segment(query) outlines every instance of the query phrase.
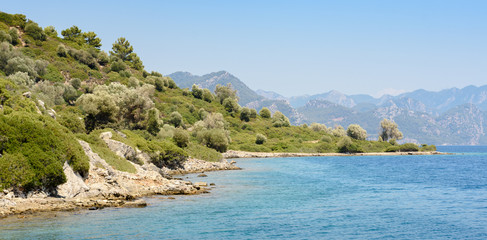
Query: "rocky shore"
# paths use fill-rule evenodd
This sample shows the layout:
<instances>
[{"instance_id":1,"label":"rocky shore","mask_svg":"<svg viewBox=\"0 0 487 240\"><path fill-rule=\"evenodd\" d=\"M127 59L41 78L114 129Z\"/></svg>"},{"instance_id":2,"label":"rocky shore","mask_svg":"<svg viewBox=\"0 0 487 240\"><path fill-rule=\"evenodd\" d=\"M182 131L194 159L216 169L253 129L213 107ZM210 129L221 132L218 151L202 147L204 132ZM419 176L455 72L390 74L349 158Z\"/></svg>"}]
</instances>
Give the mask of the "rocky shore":
<instances>
[{"instance_id":1,"label":"rocky shore","mask_svg":"<svg viewBox=\"0 0 487 240\"><path fill-rule=\"evenodd\" d=\"M171 177L174 175L222 170L233 170L241 169L225 160L218 162L208 162L191 158L187 160L182 168L173 170L165 168L159 168L150 162L148 155L123 143L111 139L111 132L101 133L100 137L107 143L110 149L118 155L129 160L137 160L140 164L130 162L136 169L136 173L129 173L116 170L90 148L89 143L79 140L81 146L90 160L90 167L89 174L85 179L75 173L67 163L64 166L64 172L67 178L67 182L57 187L57 191L48 193L44 192L16 193L6 190L0 192L0 218L13 215L20 215L54 211L73 211L85 209L97 210L106 207L143 207L147 205L140 197L152 195L186 195L199 194L208 192L204 182L194 183Z\"/></svg>"},{"instance_id":2,"label":"rocky shore","mask_svg":"<svg viewBox=\"0 0 487 240\"><path fill-rule=\"evenodd\" d=\"M253 152L239 151L229 150L223 154L225 159L246 158L265 158L288 157L300 157L323 156L386 156L409 155L450 155L450 153L444 153L435 151L427 152L391 152L369 153L354 153L350 154L344 153L289 153L267 152Z\"/></svg>"}]
</instances>

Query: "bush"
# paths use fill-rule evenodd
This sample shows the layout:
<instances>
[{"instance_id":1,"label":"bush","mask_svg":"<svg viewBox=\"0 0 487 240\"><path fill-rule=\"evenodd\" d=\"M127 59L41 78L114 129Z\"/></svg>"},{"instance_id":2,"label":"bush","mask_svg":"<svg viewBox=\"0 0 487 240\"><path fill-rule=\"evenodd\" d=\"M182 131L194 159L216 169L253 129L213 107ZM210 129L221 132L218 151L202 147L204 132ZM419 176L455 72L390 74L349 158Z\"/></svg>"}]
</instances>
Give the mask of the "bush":
<instances>
[{"instance_id":1,"label":"bush","mask_svg":"<svg viewBox=\"0 0 487 240\"><path fill-rule=\"evenodd\" d=\"M316 150L318 153L324 153L335 152L336 148L334 144L327 142L323 142L317 145Z\"/></svg>"},{"instance_id":2,"label":"bush","mask_svg":"<svg viewBox=\"0 0 487 240\"><path fill-rule=\"evenodd\" d=\"M182 125L183 123L183 119L181 114L180 113L176 111L177 112L173 112L170 114L168 122L171 124L175 127L183 126Z\"/></svg>"},{"instance_id":3,"label":"bush","mask_svg":"<svg viewBox=\"0 0 487 240\"><path fill-rule=\"evenodd\" d=\"M290 125L289 119L283 114L279 111L277 111L273 114L275 115L272 117L273 126L276 127L289 127Z\"/></svg>"},{"instance_id":4,"label":"bush","mask_svg":"<svg viewBox=\"0 0 487 240\"><path fill-rule=\"evenodd\" d=\"M352 138L354 139L361 140L365 140L367 136L367 134L366 130L365 130L357 124L350 124L347 130L347 135Z\"/></svg>"},{"instance_id":5,"label":"bush","mask_svg":"<svg viewBox=\"0 0 487 240\"><path fill-rule=\"evenodd\" d=\"M14 187L18 190L27 191L44 188L48 190L53 190L56 186L65 182L66 178L63 171L63 164L67 161L72 167L74 171L79 173L83 176L87 176L89 168L89 160L74 137L68 133L67 129L55 122L52 118L35 113L19 112L14 112L7 115L0 115L0 132L2 133L1 150L2 154L7 156L0 157L0 167L1 177L0 182L3 188ZM20 173L26 176L19 176Z\"/></svg>"},{"instance_id":6,"label":"bush","mask_svg":"<svg viewBox=\"0 0 487 240\"><path fill-rule=\"evenodd\" d=\"M191 157L198 159L204 160L206 161L217 162L222 161L223 157L221 153L215 150L198 144L192 143L190 143L188 147L185 149Z\"/></svg>"},{"instance_id":7,"label":"bush","mask_svg":"<svg viewBox=\"0 0 487 240\"><path fill-rule=\"evenodd\" d=\"M238 112L240 108L239 104L238 104L236 99L230 98L226 98L223 102L222 104L226 111L230 113L236 113Z\"/></svg>"},{"instance_id":8,"label":"bush","mask_svg":"<svg viewBox=\"0 0 487 240\"><path fill-rule=\"evenodd\" d=\"M213 95L210 90L206 89L203 89L202 99L207 102L211 103L214 99Z\"/></svg>"},{"instance_id":9,"label":"bush","mask_svg":"<svg viewBox=\"0 0 487 240\"><path fill-rule=\"evenodd\" d=\"M311 123L309 127L314 131L317 132L322 132L320 131L327 132L328 129L325 124L315 123Z\"/></svg>"},{"instance_id":10,"label":"bush","mask_svg":"<svg viewBox=\"0 0 487 240\"><path fill-rule=\"evenodd\" d=\"M350 137L346 136L345 135L337 144L337 145L339 152L344 153L359 153L364 152L363 148L359 145L353 142Z\"/></svg>"},{"instance_id":11,"label":"bush","mask_svg":"<svg viewBox=\"0 0 487 240\"><path fill-rule=\"evenodd\" d=\"M44 28L44 31L46 35L52 37L56 37L58 36L58 32L56 30L54 26L48 26Z\"/></svg>"},{"instance_id":12,"label":"bush","mask_svg":"<svg viewBox=\"0 0 487 240\"><path fill-rule=\"evenodd\" d=\"M250 109L250 118L254 118L254 120L257 116L257 112L256 109L252 109L254 108Z\"/></svg>"},{"instance_id":13,"label":"bush","mask_svg":"<svg viewBox=\"0 0 487 240\"><path fill-rule=\"evenodd\" d=\"M81 85L81 80L78 78L73 78L70 82L71 86L77 90L78 89L80 89Z\"/></svg>"},{"instance_id":14,"label":"bush","mask_svg":"<svg viewBox=\"0 0 487 240\"><path fill-rule=\"evenodd\" d=\"M10 80L19 86L30 87L34 84L34 81L30 78L28 74L24 72L17 72L13 74L8 76L9 81Z\"/></svg>"},{"instance_id":15,"label":"bush","mask_svg":"<svg viewBox=\"0 0 487 240\"><path fill-rule=\"evenodd\" d=\"M325 135L321 138L321 142L327 143L331 143L332 142L332 138L329 136Z\"/></svg>"},{"instance_id":16,"label":"bush","mask_svg":"<svg viewBox=\"0 0 487 240\"><path fill-rule=\"evenodd\" d=\"M115 72L119 72L125 70L127 67L123 61L119 60L118 61L112 62L110 66L110 70Z\"/></svg>"},{"instance_id":17,"label":"bush","mask_svg":"<svg viewBox=\"0 0 487 240\"><path fill-rule=\"evenodd\" d=\"M187 152L173 144L169 142L164 141L157 144L162 147L162 151L158 154L152 154L151 158L151 162L158 167L163 168L161 167L166 167L170 169L175 169L182 168L185 161L187 160L188 156Z\"/></svg>"},{"instance_id":18,"label":"bush","mask_svg":"<svg viewBox=\"0 0 487 240\"><path fill-rule=\"evenodd\" d=\"M266 136L265 136L262 134L258 134L256 135L256 139L255 143L261 145L259 144L264 144L267 140Z\"/></svg>"},{"instance_id":19,"label":"bush","mask_svg":"<svg viewBox=\"0 0 487 240\"><path fill-rule=\"evenodd\" d=\"M222 103L224 106L224 101L227 99L231 99L235 101L236 102L238 102L239 99L237 95L237 91L232 89L232 87L230 83L228 83L227 86L222 86L224 85L217 84L215 90L216 97L219 101L221 105Z\"/></svg>"},{"instance_id":20,"label":"bush","mask_svg":"<svg viewBox=\"0 0 487 240\"><path fill-rule=\"evenodd\" d=\"M244 107L240 113L240 119L243 121L248 122L250 121L250 117L251 113L250 109L246 107Z\"/></svg>"},{"instance_id":21,"label":"bush","mask_svg":"<svg viewBox=\"0 0 487 240\"><path fill-rule=\"evenodd\" d=\"M24 29L26 34L29 35L35 40L45 41L46 39L46 35L43 30L38 24L33 22L28 22L30 23L27 23Z\"/></svg>"},{"instance_id":22,"label":"bush","mask_svg":"<svg viewBox=\"0 0 487 240\"><path fill-rule=\"evenodd\" d=\"M68 86L70 85L66 86L65 85L64 90L63 97L64 101L71 105L74 105L77 99L80 95L76 89L72 86Z\"/></svg>"},{"instance_id":23,"label":"bush","mask_svg":"<svg viewBox=\"0 0 487 240\"><path fill-rule=\"evenodd\" d=\"M437 151L437 149L435 145L432 145L422 144L420 150L421 151Z\"/></svg>"},{"instance_id":24,"label":"bush","mask_svg":"<svg viewBox=\"0 0 487 240\"><path fill-rule=\"evenodd\" d=\"M341 126L336 126L332 131L332 135L336 137L343 137L347 135L347 134L343 127Z\"/></svg>"},{"instance_id":25,"label":"bush","mask_svg":"<svg viewBox=\"0 0 487 240\"><path fill-rule=\"evenodd\" d=\"M173 139L177 146L184 148L188 146L189 140L189 135L186 130L185 132L183 129L177 128L174 130Z\"/></svg>"},{"instance_id":26,"label":"bush","mask_svg":"<svg viewBox=\"0 0 487 240\"><path fill-rule=\"evenodd\" d=\"M62 125L68 129L73 133L84 133L86 132L84 120L81 118L76 114L70 111L65 111L58 113L56 120Z\"/></svg>"},{"instance_id":27,"label":"bush","mask_svg":"<svg viewBox=\"0 0 487 240\"><path fill-rule=\"evenodd\" d=\"M159 111L155 108L153 108L148 111L148 115L147 130L150 134L154 135L154 136L158 134L160 130L161 122L159 119Z\"/></svg>"},{"instance_id":28,"label":"bush","mask_svg":"<svg viewBox=\"0 0 487 240\"><path fill-rule=\"evenodd\" d=\"M102 51L100 52L99 52L97 60L100 65L105 66L109 61L109 57L107 53L103 51Z\"/></svg>"},{"instance_id":29,"label":"bush","mask_svg":"<svg viewBox=\"0 0 487 240\"><path fill-rule=\"evenodd\" d=\"M203 144L220 152L225 152L227 149L229 145L229 138L228 134L225 130L221 129L211 129L209 130L204 130L200 132L198 137Z\"/></svg>"},{"instance_id":30,"label":"bush","mask_svg":"<svg viewBox=\"0 0 487 240\"><path fill-rule=\"evenodd\" d=\"M388 147L385 151L388 152L416 152L420 150L418 146L416 144L410 143L406 143L401 145L396 145Z\"/></svg>"},{"instance_id":31,"label":"bush","mask_svg":"<svg viewBox=\"0 0 487 240\"><path fill-rule=\"evenodd\" d=\"M193 84L192 88L191 92L192 90L192 94L195 98L199 99L202 99L203 97L203 90L199 88L196 84Z\"/></svg>"},{"instance_id":32,"label":"bush","mask_svg":"<svg viewBox=\"0 0 487 240\"><path fill-rule=\"evenodd\" d=\"M13 28L9 30L9 36L10 34L12 41L10 42L14 45L18 45L20 43L18 31L16 28Z\"/></svg>"},{"instance_id":33,"label":"bush","mask_svg":"<svg viewBox=\"0 0 487 240\"><path fill-rule=\"evenodd\" d=\"M2 30L0 30L0 42L5 42L12 43L12 37L6 32Z\"/></svg>"},{"instance_id":34,"label":"bush","mask_svg":"<svg viewBox=\"0 0 487 240\"><path fill-rule=\"evenodd\" d=\"M259 111L259 115L263 118L271 118L271 113L269 109L265 107L263 108Z\"/></svg>"},{"instance_id":35,"label":"bush","mask_svg":"<svg viewBox=\"0 0 487 240\"><path fill-rule=\"evenodd\" d=\"M61 57L67 57L68 53L68 51L66 47L64 46L66 45L60 44L59 44L57 48L57 55Z\"/></svg>"}]
</instances>

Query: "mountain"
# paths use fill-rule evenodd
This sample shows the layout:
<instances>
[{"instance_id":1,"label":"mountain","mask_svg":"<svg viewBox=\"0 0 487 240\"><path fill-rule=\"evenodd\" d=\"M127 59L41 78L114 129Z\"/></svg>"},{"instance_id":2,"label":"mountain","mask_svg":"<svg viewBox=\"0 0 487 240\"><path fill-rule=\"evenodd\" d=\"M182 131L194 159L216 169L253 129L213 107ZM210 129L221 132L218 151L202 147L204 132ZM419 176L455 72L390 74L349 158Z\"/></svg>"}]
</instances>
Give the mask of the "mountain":
<instances>
[{"instance_id":1,"label":"mountain","mask_svg":"<svg viewBox=\"0 0 487 240\"><path fill-rule=\"evenodd\" d=\"M259 89L255 91L255 92L261 96L262 96L267 99L276 100L284 100L287 98L275 92L271 91L268 91Z\"/></svg>"},{"instance_id":2,"label":"mountain","mask_svg":"<svg viewBox=\"0 0 487 240\"><path fill-rule=\"evenodd\" d=\"M191 88L193 84L199 85L202 88L206 88L214 91L217 84L225 85L229 83L231 84L233 89L237 90L240 105L245 105L251 102L264 99L265 98L261 96L248 87L246 84L233 75L225 71L220 71L207 74L201 76L192 74L188 72L177 72L167 75L172 78L180 88Z\"/></svg>"}]
</instances>

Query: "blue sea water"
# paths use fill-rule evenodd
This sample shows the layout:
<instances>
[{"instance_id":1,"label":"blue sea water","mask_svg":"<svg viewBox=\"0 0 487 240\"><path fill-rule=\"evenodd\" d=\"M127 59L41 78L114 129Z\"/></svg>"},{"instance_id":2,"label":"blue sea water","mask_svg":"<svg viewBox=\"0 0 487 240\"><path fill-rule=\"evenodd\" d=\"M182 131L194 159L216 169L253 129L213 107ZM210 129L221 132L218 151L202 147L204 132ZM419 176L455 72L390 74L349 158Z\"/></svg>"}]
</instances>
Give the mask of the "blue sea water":
<instances>
[{"instance_id":1,"label":"blue sea water","mask_svg":"<svg viewBox=\"0 0 487 240\"><path fill-rule=\"evenodd\" d=\"M212 182L216 184L209 194L194 196L177 196L174 201L158 195L147 199L150 206L139 209L110 208L97 211L87 211L55 217L40 217L20 220L12 219L0 220L0 239L245 239L487 239L487 147L439 147L440 151L459 153L455 155L413 156L386 156L283 158L265 159L238 159L238 164L244 170L207 173L208 178L198 178L191 174L190 180Z\"/></svg>"}]
</instances>

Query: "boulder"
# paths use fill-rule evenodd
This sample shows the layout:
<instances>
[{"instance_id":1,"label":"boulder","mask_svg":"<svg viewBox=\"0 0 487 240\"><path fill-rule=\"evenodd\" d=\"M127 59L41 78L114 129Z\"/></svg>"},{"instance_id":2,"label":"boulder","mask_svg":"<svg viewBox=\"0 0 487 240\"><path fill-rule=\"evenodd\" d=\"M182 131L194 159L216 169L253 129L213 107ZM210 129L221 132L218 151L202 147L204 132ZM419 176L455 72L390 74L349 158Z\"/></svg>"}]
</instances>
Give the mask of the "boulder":
<instances>
[{"instance_id":1,"label":"boulder","mask_svg":"<svg viewBox=\"0 0 487 240\"><path fill-rule=\"evenodd\" d=\"M82 178L79 174L74 172L67 162L65 162L63 168L67 180L65 184L60 185L57 187L58 195L62 196L63 197L70 198L78 196L82 196L85 193L91 189L85 184L85 183Z\"/></svg>"},{"instance_id":2,"label":"boulder","mask_svg":"<svg viewBox=\"0 0 487 240\"><path fill-rule=\"evenodd\" d=\"M105 142L111 151L112 151L119 156L133 162L138 163L136 151L130 146L124 143L114 140L111 139L113 133L109 132L104 132L100 134L100 138L105 141Z\"/></svg>"},{"instance_id":3,"label":"boulder","mask_svg":"<svg viewBox=\"0 0 487 240\"><path fill-rule=\"evenodd\" d=\"M198 187L205 187L209 185L205 182L197 182L193 184L195 185L193 186Z\"/></svg>"}]
</instances>

